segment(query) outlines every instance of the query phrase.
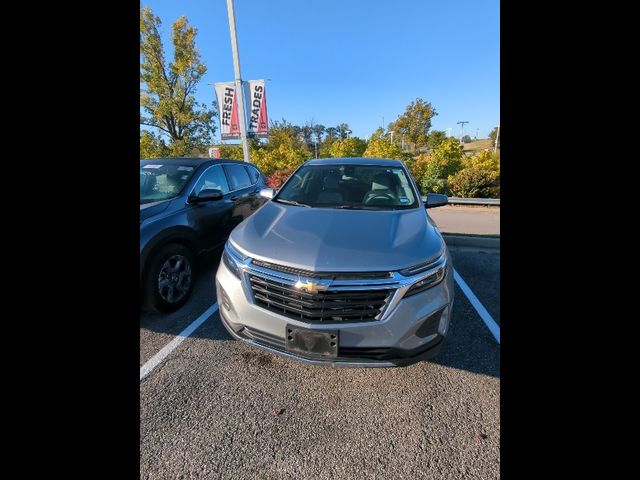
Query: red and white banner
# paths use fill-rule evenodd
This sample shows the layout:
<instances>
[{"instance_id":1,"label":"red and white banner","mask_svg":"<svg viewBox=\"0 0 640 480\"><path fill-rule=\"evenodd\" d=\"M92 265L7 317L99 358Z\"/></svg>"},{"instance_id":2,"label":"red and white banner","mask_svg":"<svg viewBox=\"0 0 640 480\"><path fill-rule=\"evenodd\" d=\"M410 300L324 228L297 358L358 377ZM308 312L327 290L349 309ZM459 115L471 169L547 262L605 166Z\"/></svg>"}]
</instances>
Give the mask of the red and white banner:
<instances>
[{"instance_id":1,"label":"red and white banner","mask_svg":"<svg viewBox=\"0 0 640 480\"><path fill-rule=\"evenodd\" d=\"M219 111L220 129L221 140L240 139L240 127L239 122L237 101L235 89L235 83L230 82L224 83L215 83L215 89Z\"/></svg>"},{"instance_id":2,"label":"red and white banner","mask_svg":"<svg viewBox=\"0 0 640 480\"><path fill-rule=\"evenodd\" d=\"M246 89L245 102L248 106L248 124L247 133L249 137L267 138L268 134L268 123L265 82L264 80L251 80L246 83Z\"/></svg>"}]
</instances>

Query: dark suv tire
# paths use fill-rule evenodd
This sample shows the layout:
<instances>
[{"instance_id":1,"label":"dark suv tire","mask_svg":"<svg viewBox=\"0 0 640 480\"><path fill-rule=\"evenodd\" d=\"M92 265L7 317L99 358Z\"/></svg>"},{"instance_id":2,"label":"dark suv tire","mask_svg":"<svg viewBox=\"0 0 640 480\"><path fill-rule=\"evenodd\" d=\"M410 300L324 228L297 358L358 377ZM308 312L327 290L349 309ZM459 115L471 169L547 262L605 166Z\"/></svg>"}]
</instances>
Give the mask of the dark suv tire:
<instances>
[{"instance_id":1,"label":"dark suv tire","mask_svg":"<svg viewBox=\"0 0 640 480\"><path fill-rule=\"evenodd\" d=\"M169 313L177 310L185 304L192 292L194 267L193 255L189 249L179 244L169 244L164 246L149 259L144 273L142 285L142 301L144 309L153 313Z\"/></svg>"}]
</instances>

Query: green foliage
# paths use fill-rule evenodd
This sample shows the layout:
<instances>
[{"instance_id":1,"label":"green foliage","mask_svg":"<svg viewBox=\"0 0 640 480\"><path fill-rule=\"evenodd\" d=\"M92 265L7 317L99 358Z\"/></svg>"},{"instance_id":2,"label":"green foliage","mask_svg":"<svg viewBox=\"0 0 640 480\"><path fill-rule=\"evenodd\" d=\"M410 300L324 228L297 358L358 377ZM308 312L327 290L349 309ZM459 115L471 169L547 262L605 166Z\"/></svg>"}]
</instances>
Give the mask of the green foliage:
<instances>
[{"instance_id":1,"label":"green foliage","mask_svg":"<svg viewBox=\"0 0 640 480\"><path fill-rule=\"evenodd\" d=\"M462 143L470 143L472 140L470 136L468 135L464 135L462 138Z\"/></svg>"},{"instance_id":2,"label":"green foliage","mask_svg":"<svg viewBox=\"0 0 640 480\"><path fill-rule=\"evenodd\" d=\"M251 154L252 161L260 168L265 175L269 175L278 170L284 170L296 167L312 157L306 149L295 146L293 142L282 142L278 147L274 148L267 146L254 150Z\"/></svg>"},{"instance_id":3,"label":"green foliage","mask_svg":"<svg viewBox=\"0 0 640 480\"><path fill-rule=\"evenodd\" d=\"M251 159L262 171L265 175L269 175L278 170L284 170L296 167L308 159L312 158L312 154L304 145L300 135L300 128L287 122L284 119L280 122L272 122L269 131L269 135L268 142L264 145L251 147Z\"/></svg>"},{"instance_id":4,"label":"green foliage","mask_svg":"<svg viewBox=\"0 0 640 480\"><path fill-rule=\"evenodd\" d=\"M443 140L433 152L421 155L409 162L407 162L413 176L420 188L422 193L426 195L431 192L438 193L448 193L448 177L456 174L463 166L463 149L457 139L451 137Z\"/></svg>"},{"instance_id":5,"label":"green foliage","mask_svg":"<svg viewBox=\"0 0 640 480\"><path fill-rule=\"evenodd\" d=\"M338 140L331 142L329 150L330 156L335 158L348 157L362 157L367 147L367 141L356 137L352 137L344 140Z\"/></svg>"},{"instance_id":6,"label":"green foliage","mask_svg":"<svg viewBox=\"0 0 640 480\"><path fill-rule=\"evenodd\" d=\"M495 177L500 177L500 153L495 153L490 150L482 150L474 156L464 160L464 168L472 168L489 171Z\"/></svg>"},{"instance_id":7,"label":"green foliage","mask_svg":"<svg viewBox=\"0 0 640 480\"><path fill-rule=\"evenodd\" d=\"M169 155L169 151L163 139L156 135L152 132L144 130L140 130L140 158L142 159L161 158Z\"/></svg>"},{"instance_id":8,"label":"green foliage","mask_svg":"<svg viewBox=\"0 0 640 480\"><path fill-rule=\"evenodd\" d=\"M392 144L382 128L378 128L369 141L367 147L362 156L372 158L407 159L407 155L395 144Z\"/></svg>"},{"instance_id":9,"label":"green foliage","mask_svg":"<svg viewBox=\"0 0 640 480\"><path fill-rule=\"evenodd\" d=\"M324 125L320 124L314 124L312 128L313 133L315 137L315 141L319 144L321 143L323 135L325 134L326 127Z\"/></svg>"},{"instance_id":10,"label":"green foliage","mask_svg":"<svg viewBox=\"0 0 640 480\"><path fill-rule=\"evenodd\" d=\"M489 171L471 168L467 168L459 172L454 176L449 179L449 183L451 191L455 196L470 198L499 198L500 194L499 181Z\"/></svg>"},{"instance_id":11,"label":"green foliage","mask_svg":"<svg viewBox=\"0 0 640 480\"><path fill-rule=\"evenodd\" d=\"M483 150L474 156L463 160L464 168L456 174L449 176L448 179L451 191L454 195L462 197L489 198L499 198L500 194L500 154L487 150Z\"/></svg>"},{"instance_id":12,"label":"green foliage","mask_svg":"<svg viewBox=\"0 0 640 480\"><path fill-rule=\"evenodd\" d=\"M244 161L244 157L243 148L241 144L223 144L217 146L220 150L220 154L221 158L237 160Z\"/></svg>"},{"instance_id":13,"label":"green foliage","mask_svg":"<svg viewBox=\"0 0 640 480\"><path fill-rule=\"evenodd\" d=\"M433 151L433 155L436 159L449 164L457 171L462 165L461 163L464 156L464 150L459 141L456 138L450 137L442 141L438 147Z\"/></svg>"},{"instance_id":14,"label":"green foliage","mask_svg":"<svg viewBox=\"0 0 640 480\"><path fill-rule=\"evenodd\" d=\"M431 119L438 114L430 103L418 98L408 105L404 113L398 117L396 121L389 124L388 131L394 131L398 137L404 135L405 140L411 145L413 150L428 145L428 134L431 127Z\"/></svg>"},{"instance_id":15,"label":"green foliage","mask_svg":"<svg viewBox=\"0 0 640 480\"><path fill-rule=\"evenodd\" d=\"M336 126L336 132L340 140L343 140L349 137L349 136L352 132L349 128L348 124L344 123L342 123Z\"/></svg>"},{"instance_id":16,"label":"green foliage","mask_svg":"<svg viewBox=\"0 0 640 480\"><path fill-rule=\"evenodd\" d=\"M150 126L160 131L169 138L169 149L171 155L179 156L191 154L195 151L205 151L216 129L212 119L216 116L216 109L196 102L194 95L197 86L207 69L200 59L200 54L195 45L196 29L188 24L186 17L180 17L172 26L173 62L166 63L164 48L160 35L161 20L147 7L140 7L140 80L141 84L140 99L140 125Z\"/></svg>"},{"instance_id":17,"label":"green foliage","mask_svg":"<svg viewBox=\"0 0 640 480\"><path fill-rule=\"evenodd\" d=\"M318 158L330 158L334 156L332 153L332 147L335 142L339 141L335 139L330 139L329 136L326 136L323 142L320 144L318 152Z\"/></svg>"},{"instance_id":18,"label":"green foliage","mask_svg":"<svg viewBox=\"0 0 640 480\"><path fill-rule=\"evenodd\" d=\"M429 134L427 140L427 146L433 149L437 148L447 137L446 132L442 131L435 130Z\"/></svg>"}]
</instances>

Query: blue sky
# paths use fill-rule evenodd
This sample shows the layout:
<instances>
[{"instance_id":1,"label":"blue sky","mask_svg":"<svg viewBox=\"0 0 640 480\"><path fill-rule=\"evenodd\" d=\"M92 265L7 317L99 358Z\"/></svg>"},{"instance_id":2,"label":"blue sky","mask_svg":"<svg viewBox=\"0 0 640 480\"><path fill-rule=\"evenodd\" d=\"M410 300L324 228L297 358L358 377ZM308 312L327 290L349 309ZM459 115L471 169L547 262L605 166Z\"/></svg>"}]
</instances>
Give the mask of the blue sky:
<instances>
[{"instance_id":1,"label":"blue sky","mask_svg":"<svg viewBox=\"0 0 640 480\"><path fill-rule=\"evenodd\" d=\"M285 119L298 125L310 120L327 126L347 122L355 135L367 139L377 127L395 120L416 97L430 101L438 113L432 122L433 129L450 130L457 137L461 131L457 121L466 120L465 133L483 138L499 123L500 83L499 0L386 0L235 0L236 22L243 80L271 78L267 85L268 113L271 120ZM196 94L198 101L210 104L216 97L211 83L234 80L226 0L143 0L142 5L151 7L162 20L162 35L166 50L171 55L170 24L183 14L199 30L195 41L208 70Z\"/></svg>"}]
</instances>

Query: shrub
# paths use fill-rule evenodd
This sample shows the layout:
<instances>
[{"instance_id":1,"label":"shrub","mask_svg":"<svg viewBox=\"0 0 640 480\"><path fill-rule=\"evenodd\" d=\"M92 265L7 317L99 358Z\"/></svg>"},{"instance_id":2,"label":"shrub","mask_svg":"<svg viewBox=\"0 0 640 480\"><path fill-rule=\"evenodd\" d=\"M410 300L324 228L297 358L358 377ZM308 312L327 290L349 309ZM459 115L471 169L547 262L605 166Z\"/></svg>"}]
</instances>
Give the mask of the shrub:
<instances>
[{"instance_id":1,"label":"shrub","mask_svg":"<svg viewBox=\"0 0 640 480\"><path fill-rule=\"evenodd\" d=\"M297 168L288 168L290 169L278 170L269 175L267 180L267 184L270 188L279 189L283 184L295 170Z\"/></svg>"},{"instance_id":2,"label":"shrub","mask_svg":"<svg viewBox=\"0 0 640 480\"><path fill-rule=\"evenodd\" d=\"M343 140L337 140L332 142L329 150L331 157L337 158L348 157L361 157L367 148L367 142L364 140L357 137L353 137Z\"/></svg>"},{"instance_id":3,"label":"shrub","mask_svg":"<svg viewBox=\"0 0 640 480\"><path fill-rule=\"evenodd\" d=\"M362 155L363 157L378 158L401 159L406 159L407 155L395 144L392 144L386 136L382 128L378 128L369 141L365 150Z\"/></svg>"},{"instance_id":4,"label":"shrub","mask_svg":"<svg viewBox=\"0 0 640 480\"><path fill-rule=\"evenodd\" d=\"M491 171L470 167L462 170L453 176L449 177L449 187L454 196L470 198L499 198L500 194L499 176L497 177Z\"/></svg>"},{"instance_id":5,"label":"shrub","mask_svg":"<svg viewBox=\"0 0 640 480\"><path fill-rule=\"evenodd\" d=\"M220 154L221 158L228 159L238 160L243 161L244 159L243 147L241 143L236 145L232 144L222 144L217 146L220 150Z\"/></svg>"},{"instance_id":6,"label":"shrub","mask_svg":"<svg viewBox=\"0 0 640 480\"><path fill-rule=\"evenodd\" d=\"M463 166L463 151L461 146L457 139L451 138L445 138L432 153L427 153L420 155L407 163L423 195L425 195L431 192L448 194L450 192L448 182L448 178L456 174Z\"/></svg>"},{"instance_id":7,"label":"shrub","mask_svg":"<svg viewBox=\"0 0 640 480\"><path fill-rule=\"evenodd\" d=\"M465 167L470 167L479 170L485 170L491 172L497 179L500 175L500 153L495 153L487 149L485 149L465 161Z\"/></svg>"}]
</instances>

